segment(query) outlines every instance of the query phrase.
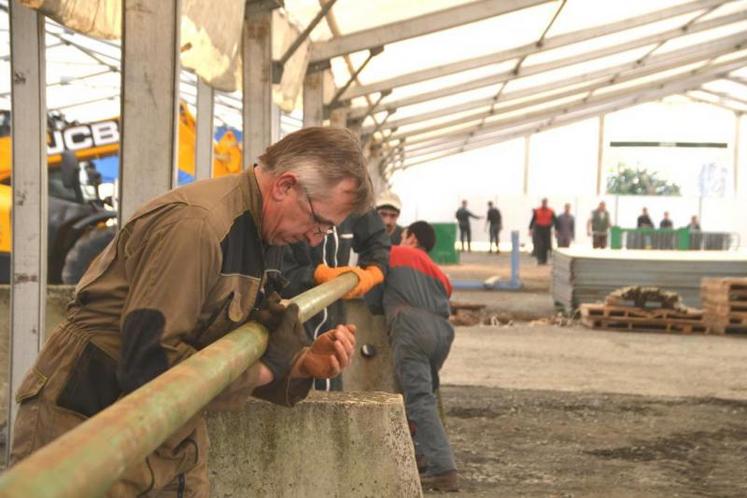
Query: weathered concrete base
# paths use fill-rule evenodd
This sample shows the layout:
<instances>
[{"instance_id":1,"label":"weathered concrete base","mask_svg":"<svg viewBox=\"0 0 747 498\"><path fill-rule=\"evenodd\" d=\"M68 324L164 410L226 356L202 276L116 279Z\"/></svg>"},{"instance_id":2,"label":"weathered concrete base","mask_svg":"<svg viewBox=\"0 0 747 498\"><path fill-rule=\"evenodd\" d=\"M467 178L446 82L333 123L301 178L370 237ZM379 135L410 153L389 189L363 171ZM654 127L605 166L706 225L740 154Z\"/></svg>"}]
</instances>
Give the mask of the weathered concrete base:
<instances>
[{"instance_id":1,"label":"weathered concrete base","mask_svg":"<svg viewBox=\"0 0 747 498\"><path fill-rule=\"evenodd\" d=\"M329 393L313 392L308 399L291 409L256 400L249 401L243 411L215 413L208 415L208 425L211 442L209 466L213 497L296 497L303 498L326 497L422 497L417 469L401 396L387 393Z\"/></svg>"},{"instance_id":2,"label":"weathered concrete base","mask_svg":"<svg viewBox=\"0 0 747 498\"><path fill-rule=\"evenodd\" d=\"M386 322L384 315L372 315L363 300L351 300L345 302L348 321L357 326L356 339L356 351L353 362L343 373L343 388L345 392L374 391L396 393L401 393L394 374L392 350L389 344ZM376 353L374 357L366 358L361 353L361 348L365 345L374 346Z\"/></svg>"}]
</instances>

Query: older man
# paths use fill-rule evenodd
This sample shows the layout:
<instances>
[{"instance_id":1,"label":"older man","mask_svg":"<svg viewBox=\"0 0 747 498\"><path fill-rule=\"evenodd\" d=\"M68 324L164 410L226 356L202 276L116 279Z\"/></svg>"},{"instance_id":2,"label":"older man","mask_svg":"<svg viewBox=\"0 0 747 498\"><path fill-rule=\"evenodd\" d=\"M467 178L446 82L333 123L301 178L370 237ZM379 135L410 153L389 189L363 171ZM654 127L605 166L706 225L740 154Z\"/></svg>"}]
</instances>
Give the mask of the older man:
<instances>
[{"instance_id":1,"label":"older man","mask_svg":"<svg viewBox=\"0 0 747 498\"><path fill-rule=\"evenodd\" d=\"M65 320L54 330L16 394L19 406L11 458L16 462L249 320L254 309L272 328L265 356L222 394L223 401L241 400L250 394L289 406L306 396L311 385L310 377L333 377L348 364L354 345L354 328L342 325L320 336L309 349L294 305L280 306L276 295L270 296L264 310L255 310L268 280L265 263L276 257L274 247L302 240L319 245L327 232L353 211L362 211L371 205L371 187L358 141L346 129L308 128L290 135L267 149L255 167L238 175L200 182L170 192L142 206L91 266L77 286ZM196 416L144 460L128 470L109 492L109 496L209 496L206 456L208 444L204 418Z\"/></svg>"}]
</instances>

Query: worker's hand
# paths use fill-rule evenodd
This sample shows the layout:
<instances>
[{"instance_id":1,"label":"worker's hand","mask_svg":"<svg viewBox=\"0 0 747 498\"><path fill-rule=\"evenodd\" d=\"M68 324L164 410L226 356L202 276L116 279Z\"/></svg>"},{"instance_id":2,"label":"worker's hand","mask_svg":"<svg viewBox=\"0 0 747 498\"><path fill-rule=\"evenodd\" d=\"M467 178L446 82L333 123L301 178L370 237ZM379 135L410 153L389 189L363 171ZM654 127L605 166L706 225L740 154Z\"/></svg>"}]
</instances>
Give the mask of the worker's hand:
<instances>
[{"instance_id":1,"label":"worker's hand","mask_svg":"<svg viewBox=\"0 0 747 498\"><path fill-rule=\"evenodd\" d=\"M251 315L251 319L260 323L265 326L268 330L273 330L278 327L286 310L286 306L284 305L280 296L277 292L273 292L260 304L258 309L252 311Z\"/></svg>"},{"instance_id":2,"label":"worker's hand","mask_svg":"<svg viewBox=\"0 0 747 498\"><path fill-rule=\"evenodd\" d=\"M303 350L310 342L307 338L302 324L299 318L299 309L297 304L291 302L279 315L278 325L269 331L268 345L266 351L261 360L273 374L273 380L279 380L287 375Z\"/></svg>"},{"instance_id":3,"label":"worker's hand","mask_svg":"<svg viewBox=\"0 0 747 498\"><path fill-rule=\"evenodd\" d=\"M293 377L332 378L338 376L351 362L355 347L355 337L356 327L351 324L346 325L339 325L335 328L319 336L312 345L299 359L293 370Z\"/></svg>"},{"instance_id":4,"label":"worker's hand","mask_svg":"<svg viewBox=\"0 0 747 498\"><path fill-rule=\"evenodd\" d=\"M357 285L353 289L343 296L344 300L359 297L365 294L372 288L384 280L384 276L381 270L377 266L372 265L365 268L346 266L342 267L332 268L326 265L319 265L314 272L314 280L318 284L330 281L342 274L352 272L357 275L359 280Z\"/></svg>"}]
</instances>

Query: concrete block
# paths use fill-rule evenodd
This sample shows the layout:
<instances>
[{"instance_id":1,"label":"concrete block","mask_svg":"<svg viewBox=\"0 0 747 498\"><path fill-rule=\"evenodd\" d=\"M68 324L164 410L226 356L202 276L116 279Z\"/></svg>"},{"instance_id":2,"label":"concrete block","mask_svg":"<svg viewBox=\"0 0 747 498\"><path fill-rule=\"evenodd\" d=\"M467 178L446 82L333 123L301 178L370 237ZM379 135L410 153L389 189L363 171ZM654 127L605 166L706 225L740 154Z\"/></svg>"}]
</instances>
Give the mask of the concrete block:
<instances>
[{"instance_id":1,"label":"concrete block","mask_svg":"<svg viewBox=\"0 0 747 498\"><path fill-rule=\"evenodd\" d=\"M212 413L208 415L208 426L211 443L209 462L212 496L224 498L263 497L283 498L346 497L422 497L412 445L401 396L387 393L332 393L312 392L308 399L293 408L280 407L258 400L250 400L242 411Z\"/></svg>"},{"instance_id":2,"label":"concrete block","mask_svg":"<svg viewBox=\"0 0 747 498\"><path fill-rule=\"evenodd\" d=\"M345 301L347 320L357 326L356 339L356 352L352 363L343 373L343 388L346 392L367 391L376 391L394 393L401 393L394 374L392 350L389 344L388 333L385 317L381 315L374 315L370 313L365 303L361 300ZM374 357L366 358L361 353L361 349L365 345L374 346L376 353Z\"/></svg>"}]
</instances>

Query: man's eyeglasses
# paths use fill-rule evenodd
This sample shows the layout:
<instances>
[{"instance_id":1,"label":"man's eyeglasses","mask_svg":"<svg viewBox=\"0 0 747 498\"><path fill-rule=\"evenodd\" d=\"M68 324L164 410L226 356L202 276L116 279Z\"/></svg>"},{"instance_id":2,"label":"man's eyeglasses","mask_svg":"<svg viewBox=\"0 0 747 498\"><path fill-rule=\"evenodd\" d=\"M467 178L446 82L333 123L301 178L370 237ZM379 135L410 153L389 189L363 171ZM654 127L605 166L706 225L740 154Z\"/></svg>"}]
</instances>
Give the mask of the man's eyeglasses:
<instances>
[{"instance_id":1,"label":"man's eyeglasses","mask_svg":"<svg viewBox=\"0 0 747 498\"><path fill-rule=\"evenodd\" d=\"M324 236L332 234L334 231L334 223L333 223L318 216L315 211L312 204L310 196L306 188L302 186L303 191L306 196L307 200L310 210L312 221L314 225L313 233L316 235L320 235Z\"/></svg>"}]
</instances>

